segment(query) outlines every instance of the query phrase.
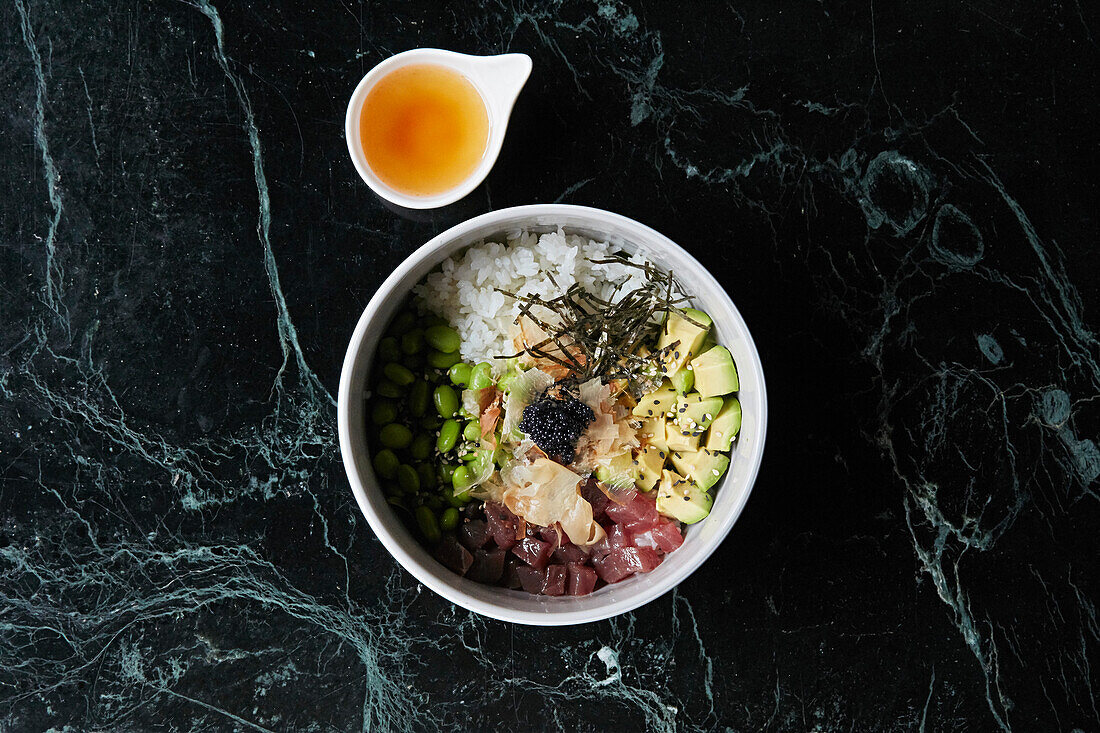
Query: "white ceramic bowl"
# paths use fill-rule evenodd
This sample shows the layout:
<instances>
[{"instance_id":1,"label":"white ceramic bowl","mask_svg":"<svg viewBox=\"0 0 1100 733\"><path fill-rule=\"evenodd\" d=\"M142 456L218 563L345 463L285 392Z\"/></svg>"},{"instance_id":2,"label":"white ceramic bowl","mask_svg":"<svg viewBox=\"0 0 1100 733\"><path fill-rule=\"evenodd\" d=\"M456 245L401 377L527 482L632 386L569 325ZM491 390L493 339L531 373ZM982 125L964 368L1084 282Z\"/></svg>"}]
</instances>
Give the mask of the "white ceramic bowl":
<instances>
[{"instance_id":1,"label":"white ceramic bowl","mask_svg":"<svg viewBox=\"0 0 1100 733\"><path fill-rule=\"evenodd\" d=\"M342 457L355 498L374 532L397 561L422 583L455 604L496 619L540 626L566 625L596 621L629 611L662 595L684 580L717 549L742 511L759 470L763 452L767 413L764 378L757 350L745 322L722 287L698 261L666 237L634 220L599 209L561 204L545 204L514 207L481 215L442 232L413 253L388 277L369 302L354 331L343 365L338 402L338 421ZM479 584L459 576L436 561L403 524L386 500L373 470L367 448L365 394L376 345L413 286L444 259L475 242L521 228L546 232L560 225L568 232L617 244L627 251L642 251L650 261L671 270L695 299L695 305L712 316L719 342L730 349L738 369L744 418L729 471L716 486L716 497L710 516L685 530L685 542L652 571L602 588L584 597L548 597Z\"/></svg>"}]
</instances>

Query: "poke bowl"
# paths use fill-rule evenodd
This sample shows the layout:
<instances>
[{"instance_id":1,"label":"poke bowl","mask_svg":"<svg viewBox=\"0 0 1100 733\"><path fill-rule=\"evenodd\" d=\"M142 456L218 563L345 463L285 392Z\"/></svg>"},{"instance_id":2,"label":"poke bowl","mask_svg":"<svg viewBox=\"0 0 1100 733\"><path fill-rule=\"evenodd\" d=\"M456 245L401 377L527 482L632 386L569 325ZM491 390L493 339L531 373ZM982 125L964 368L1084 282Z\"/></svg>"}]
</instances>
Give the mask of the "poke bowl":
<instances>
[{"instance_id":1,"label":"poke bowl","mask_svg":"<svg viewBox=\"0 0 1100 733\"><path fill-rule=\"evenodd\" d=\"M517 206L472 218L431 239L402 262L372 297L355 327L343 365L337 405L341 454L354 496L372 529L392 556L421 583L459 606L496 619L532 625L567 625L601 620L644 605L680 584L717 549L741 513L761 465L768 405L759 356L748 328L725 290L697 260L665 236L631 219L599 209L561 204Z\"/></svg>"}]
</instances>

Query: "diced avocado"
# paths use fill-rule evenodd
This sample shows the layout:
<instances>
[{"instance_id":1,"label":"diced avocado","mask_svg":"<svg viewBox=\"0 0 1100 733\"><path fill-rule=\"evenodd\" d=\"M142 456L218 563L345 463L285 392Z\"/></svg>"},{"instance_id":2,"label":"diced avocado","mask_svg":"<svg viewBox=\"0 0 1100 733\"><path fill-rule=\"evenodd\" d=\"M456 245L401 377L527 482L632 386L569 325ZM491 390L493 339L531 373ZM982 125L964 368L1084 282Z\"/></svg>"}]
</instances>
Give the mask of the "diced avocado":
<instances>
[{"instance_id":1,"label":"diced avocado","mask_svg":"<svg viewBox=\"0 0 1100 733\"><path fill-rule=\"evenodd\" d=\"M682 432L702 433L709 427L715 417L723 406L723 400L719 397L704 397L698 393L692 393L678 397L676 408L676 423Z\"/></svg>"},{"instance_id":2,"label":"diced avocado","mask_svg":"<svg viewBox=\"0 0 1100 733\"><path fill-rule=\"evenodd\" d=\"M666 444L669 449L675 451L692 451L697 450L699 446L701 433L698 431L684 430L675 422L670 420L666 424Z\"/></svg>"},{"instance_id":3,"label":"diced avocado","mask_svg":"<svg viewBox=\"0 0 1100 733\"><path fill-rule=\"evenodd\" d=\"M614 456L604 464L597 466L595 473L597 480L610 486L630 485L634 480L634 467L631 452L628 450Z\"/></svg>"},{"instance_id":4,"label":"diced avocado","mask_svg":"<svg viewBox=\"0 0 1100 733\"><path fill-rule=\"evenodd\" d=\"M666 375L671 376L683 367L694 355L699 353L699 347L708 334L712 321L706 313L695 309L686 309L683 315L672 313L658 340L658 349L664 349L675 344L664 363Z\"/></svg>"},{"instance_id":5,"label":"diced avocado","mask_svg":"<svg viewBox=\"0 0 1100 733\"><path fill-rule=\"evenodd\" d=\"M676 392L670 381L666 379L658 389L641 397L632 412L633 415L646 419L652 417L658 417L672 410L676 399Z\"/></svg>"},{"instance_id":6,"label":"diced avocado","mask_svg":"<svg viewBox=\"0 0 1100 733\"><path fill-rule=\"evenodd\" d=\"M708 450L704 448L696 451L674 451L671 455L671 460L674 467L684 475L690 478L704 490L708 490L718 481L728 468L730 462L728 456L722 453Z\"/></svg>"},{"instance_id":7,"label":"diced avocado","mask_svg":"<svg viewBox=\"0 0 1100 733\"><path fill-rule=\"evenodd\" d=\"M670 380L677 392L682 395L691 391L694 384L694 372L686 365L670 377Z\"/></svg>"},{"instance_id":8,"label":"diced avocado","mask_svg":"<svg viewBox=\"0 0 1100 733\"><path fill-rule=\"evenodd\" d=\"M695 376L695 386L697 391L705 396L710 397L727 394L739 390L739 383L736 369L730 352L724 346L715 346L692 360L691 366Z\"/></svg>"},{"instance_id":9,"label":"diced avocado","mask_svg":"<svg viewBox=\"0 0 1100 733\"><path fill-rule=\"evenodd\" d=\"M648 418L643 421L641 429L639 431L639 436L646 445L651 445L663 450L667 449L666 428L666 421L664 416Z\"/></svg>"},{"instance_id":10,"label":"diced avocado","mask_svg":"<svg viewBox=\"0 0 1100 733\"><path fill-rule=\"evenodd\" d=\"M650 446L643 449L634 460L635 482L636 487L642 491L651 491L660 479L667 452L656 447Z\"/></svg>"},{"instance_id":11,"label":"diced avocado","mask_svg":"<svg viewBox=\"0 0 1100 733\"><path fill-rule=\"evenodd\" d=\"M711 495L687 479L672 471L664 470L656 501L656 508L661 514L678 520L686 524L693 524L705 518L710 512L713 501Z\"/></svg>"},{"instance_id":12,"label":"diced avocado","mask_svg":"<svg viewBox=\"0 0 1100 733\"><path fill-rule=\"evenodd\" d=\"M729 451L734 438L740 430L742 419L742 411L740 403L736 396L725 397L723 406L709 428L706 438L704 448L713 451Z\"/></svg>"}]
</instances>

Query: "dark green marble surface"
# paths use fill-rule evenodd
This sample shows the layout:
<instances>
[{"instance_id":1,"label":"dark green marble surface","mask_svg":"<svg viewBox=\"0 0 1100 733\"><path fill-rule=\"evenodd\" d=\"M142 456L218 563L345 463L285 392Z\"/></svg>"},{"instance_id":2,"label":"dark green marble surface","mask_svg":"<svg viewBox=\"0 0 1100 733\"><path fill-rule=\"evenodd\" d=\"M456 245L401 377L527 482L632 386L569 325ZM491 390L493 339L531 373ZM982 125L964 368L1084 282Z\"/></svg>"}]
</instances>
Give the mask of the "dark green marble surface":
<instances>
[{"instance_id":1,"label":"dark green marble surface","mask_svg":"<svg viewBox=\"0 0 1100 733\"><path fill-rule=\"evenodd\" d=\"M1095 2L536 3L92 3L13 0L0 12L0 512L0 730L770 730L1098 730L1100 391L1097 103L1099 16ZM495 207L553 201L592 204L638 218L687 247L720 277L755 333L767 373L772 411L765 463L746 511L718 553L676 591L625 617L581 627L542 630L486 621L434 597L394 563L359 514L338 461L333 397L348 334L375 287L406 254L450 224ZM458 205L410 220L380 205L347 160L342 121L348 96L364 72L387 55L418 45L481 53L526 51L536 62L498 163L484 186Z\"/></svg>"}]
</instances>

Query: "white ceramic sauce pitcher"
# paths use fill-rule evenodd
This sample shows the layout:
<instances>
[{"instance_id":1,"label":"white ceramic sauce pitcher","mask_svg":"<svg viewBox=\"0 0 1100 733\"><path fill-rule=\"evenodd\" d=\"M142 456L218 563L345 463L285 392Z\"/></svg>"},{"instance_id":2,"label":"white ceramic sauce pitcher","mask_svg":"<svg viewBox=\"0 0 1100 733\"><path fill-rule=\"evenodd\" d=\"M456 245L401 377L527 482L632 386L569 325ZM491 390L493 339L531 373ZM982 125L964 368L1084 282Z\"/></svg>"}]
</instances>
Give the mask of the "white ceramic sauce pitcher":
<instances>
[{"instance_id":1,"label":"white ceramic sauce pitcher","mask_svg":"<svg viewBox=\"0 0 1100 733\"><path fill-rule=\"evenodd\" d=\"M399 53L379 63L363 77L351 97L346 114L345 133L350 156L359 174L375 193L396 205L412 209L427 209L439 207L455 202L467 195L483 181L495 163L501 149L512 108L532 69L532 59L524 53L514 53L491 56L475 56L438 49L422 48ZM359 128L363 105L369 92L380 79L396 69L413 64L431 64L445 67L461 73L474 85L485 103L489 126L489 135L484 154L477 168L457 186L441 193L424 196L409 195L396 190L385 184L368 165L360 137Z\"/></svg>"}]
</instances>

